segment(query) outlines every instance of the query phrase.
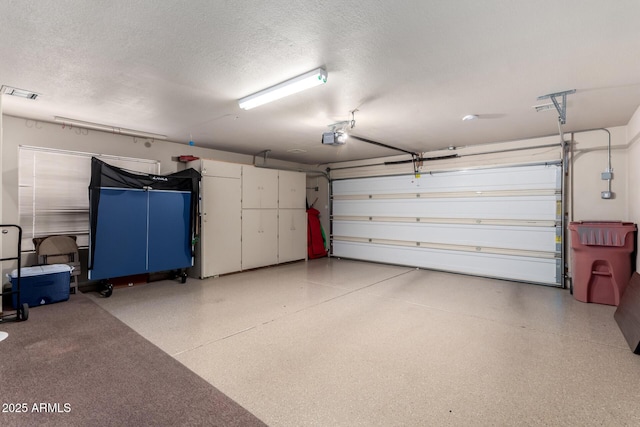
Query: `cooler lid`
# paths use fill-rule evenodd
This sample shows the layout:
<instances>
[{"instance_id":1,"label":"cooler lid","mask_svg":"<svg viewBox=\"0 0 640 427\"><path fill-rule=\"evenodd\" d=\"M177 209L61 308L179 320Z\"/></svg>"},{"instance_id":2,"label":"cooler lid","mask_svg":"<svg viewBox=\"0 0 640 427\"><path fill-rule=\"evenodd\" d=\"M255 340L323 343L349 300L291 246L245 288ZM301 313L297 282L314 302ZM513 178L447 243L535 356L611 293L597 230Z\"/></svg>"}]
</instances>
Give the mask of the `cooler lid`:
<instances>
[{"instance_id":1,"label":"cooler lid","mask_svg":"<svg viewBox=\"0 0 640 427\"><path fill-rule=\"evenodd\" d=\"M65 264L54 264L50 265L46 265L27 267L22 268L20 273L21 277L26 277L35 276L58 273L65 272L71 272L74 268L70 266ZM17 269L14 269L9 276L12 278L17 278L18 274Z\"/></svg>"}]
</instances>

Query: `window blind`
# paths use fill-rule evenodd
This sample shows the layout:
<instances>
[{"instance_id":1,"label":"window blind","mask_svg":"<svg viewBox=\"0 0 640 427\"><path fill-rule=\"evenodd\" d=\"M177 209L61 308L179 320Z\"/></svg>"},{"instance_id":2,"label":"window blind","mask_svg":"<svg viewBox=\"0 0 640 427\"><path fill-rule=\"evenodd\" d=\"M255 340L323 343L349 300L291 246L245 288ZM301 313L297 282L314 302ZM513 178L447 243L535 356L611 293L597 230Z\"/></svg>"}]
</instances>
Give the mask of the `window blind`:
<instances>
[{"instance_id":1,"label":"window blind","mask_svg":"<svg viewBox=\"0 0 640 427\"><path fill-rule=\"evenodd\" d=\"M19 205L20 225L23 229L22 251L34 251L33 238L62 234L76 236L78 247L87 247L89 235L89 209L88 188L91 176L91 157L95 156L112 165L132 171L156 174L160 172L160 162L155 160L130 158L25 146L19 146Z\"/></svg>"}]
</instances>

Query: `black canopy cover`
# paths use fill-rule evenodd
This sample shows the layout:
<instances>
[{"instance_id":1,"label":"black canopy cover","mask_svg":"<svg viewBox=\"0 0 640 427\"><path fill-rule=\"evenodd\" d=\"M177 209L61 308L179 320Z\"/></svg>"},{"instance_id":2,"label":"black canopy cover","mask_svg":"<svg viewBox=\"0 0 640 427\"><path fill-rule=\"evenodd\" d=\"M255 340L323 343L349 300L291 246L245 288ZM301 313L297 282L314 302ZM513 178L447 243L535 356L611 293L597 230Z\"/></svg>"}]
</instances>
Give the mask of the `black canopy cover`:
<instances>
[{"instance_id":1,"label":"black canopy cover","mask_svg":"<svg viewBox=\"0 0 640 427\"><path fill-rule=\"evenodd\" d=\"M131 189L187 191L191 192L190 221L190 228L193 243L197 234L199 195L199 184L201 177L200 173L191 168L168 175L161 175L147 174L130 171L110 165L92 156L91 163L91 179L89 187L90 213L90 223L91 247L89 263L89 270L93 265L93 255L95 251L95 240L97 221L98 206L101 188L118 188Z\"/></svg>"}]
</instances>

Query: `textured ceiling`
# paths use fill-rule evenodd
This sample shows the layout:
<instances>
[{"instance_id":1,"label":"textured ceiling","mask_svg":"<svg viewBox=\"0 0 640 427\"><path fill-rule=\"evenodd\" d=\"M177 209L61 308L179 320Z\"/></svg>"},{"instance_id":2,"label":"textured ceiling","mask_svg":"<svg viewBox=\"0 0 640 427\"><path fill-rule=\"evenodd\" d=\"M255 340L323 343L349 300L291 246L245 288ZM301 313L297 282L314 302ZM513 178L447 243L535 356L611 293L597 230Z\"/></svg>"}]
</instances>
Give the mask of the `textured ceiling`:
<instances>
[{"instance_id":1,"label":"textured ceiling","mask_svg":"<svg viewBox=\"0 0 640 427\"><path fill-rule=\"evenodd\" d=\"M60 116L167 135L171 141L187 144L191 138L199 146L251 154L270 148L271 157L312 164L373 157L395 153L354 139L344 146L322 146L320 136L332 123L351 119L349 111L358 108L353 134L415 152L558 133L556 110L536 113L532 106L550 101L537 101L537 96L572 89L578 91L568 97L566 131L625 125L640 103L640 1L563 0L515 1L510 0L330 1L142 1L4 0L0 2L0 83L41 93L41 99L34 101L4 96L3 113L47 121ZM237 99L318 67L328 70L327 84L249 111L239 110ZM478 114L479 120L462 122L465 114Z\"/></svg>"}]
</instances>

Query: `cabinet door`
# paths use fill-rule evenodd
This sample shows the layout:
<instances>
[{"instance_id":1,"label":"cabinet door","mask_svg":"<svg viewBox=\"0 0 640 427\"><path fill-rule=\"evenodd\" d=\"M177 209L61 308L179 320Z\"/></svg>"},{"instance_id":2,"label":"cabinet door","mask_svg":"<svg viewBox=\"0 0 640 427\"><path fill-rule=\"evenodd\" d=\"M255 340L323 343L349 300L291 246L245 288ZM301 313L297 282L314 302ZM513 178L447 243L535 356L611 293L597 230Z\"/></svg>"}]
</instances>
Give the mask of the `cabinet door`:
<instances>
[{"instance_id":1,"label":"cabinet door","mask_svg":"<svg viewBox=\"0 0 640 427\"><path fill-rule=\"evenodd\" d=\"M252 166L242 166L242 209L274 209L278 207L277 203L278 197L278 170L259 168Z\"/></svg>"},{"instance_id":2,"label":"cabinet door","mask_svg":"<svg viewBox=\"0 0 640 427\"><path fill-rule=\"evenodd\" d=\"M203 177L202 181L201 246L201 277L207 277L241 270L241 179L213 177Z\"/></svg>"},{"instance_id":3,"label":"cabinet door","mask_svg":"<svg viewBox=\"0 0 640 427\"><path fill-rule=\"evenodd\" d=\"M240 179L241 175L242 165L233 163L203 159L202 158L200 166L201 175L204 176L218 177L231 178L235 178Z\"/></svg>"},{"instance_id":4,"label":"cabinet door","mask_svg":"<svg viewBox=\"0 0 640 427\"><path fill-rule=\"evenodd\" d=\"M278 241L277 234L278 230L277 209L246 209L242 211L242 270L277 264L278 260Z\"/></svg>"},{"instance_id":5,"label":"cabinet door","mask_svg":"<svg viewBox=\"0 0 640 427\"><path fill-rule=\"evenodd\" d=\"M301 209L279 209L279 219L278 252L279 256L278 260L280 263L298 260L306 258L307 250L307 215L305 210Z\"/></svg>"},{"instance_id":6,"label":"cabinet door","mask_svg":"<svg viewBox=\"0 0 640 427\"><path fill-rule=\"evenodd\" d=\"M279 192L278 196L279 200L279 208L294 209L305 209L306 205L305 201L306 197L306 174L298 172L286 171L279 171Z\"/></svg>"}]
</instances>

